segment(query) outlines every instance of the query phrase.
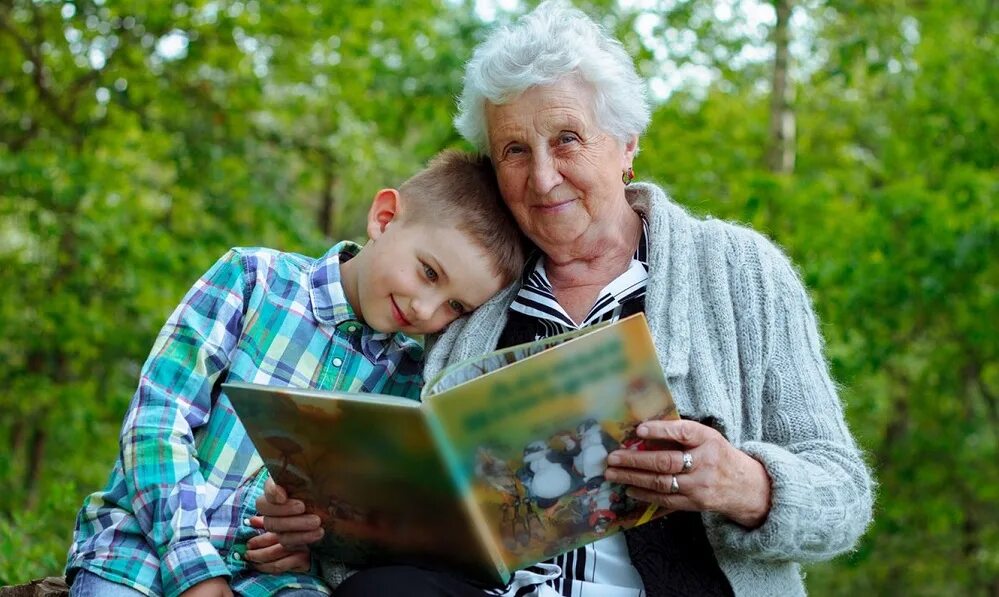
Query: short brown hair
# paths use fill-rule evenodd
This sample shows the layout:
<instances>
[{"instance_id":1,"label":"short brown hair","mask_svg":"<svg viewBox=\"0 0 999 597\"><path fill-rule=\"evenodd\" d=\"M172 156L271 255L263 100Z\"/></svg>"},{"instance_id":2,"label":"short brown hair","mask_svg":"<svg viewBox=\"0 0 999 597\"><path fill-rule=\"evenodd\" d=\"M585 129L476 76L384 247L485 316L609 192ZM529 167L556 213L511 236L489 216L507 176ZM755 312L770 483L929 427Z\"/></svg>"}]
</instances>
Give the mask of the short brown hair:
<instances>
[{"instance_id":1,"label":"short brown hair","mask_svg":"<svg viewBox=\"0 0 999 597\"><path fill-rule=\"evenodd\" d=\"M452 225L472 238L493 258L494 272L508 284L520 276L524 265L524 237L501 196L494 169L487 156L446 149L433 158L425 168L404 182L399 190L405 201L402 216L404 222L428 223L435 225Z\"/></svg>"}]
</instances>

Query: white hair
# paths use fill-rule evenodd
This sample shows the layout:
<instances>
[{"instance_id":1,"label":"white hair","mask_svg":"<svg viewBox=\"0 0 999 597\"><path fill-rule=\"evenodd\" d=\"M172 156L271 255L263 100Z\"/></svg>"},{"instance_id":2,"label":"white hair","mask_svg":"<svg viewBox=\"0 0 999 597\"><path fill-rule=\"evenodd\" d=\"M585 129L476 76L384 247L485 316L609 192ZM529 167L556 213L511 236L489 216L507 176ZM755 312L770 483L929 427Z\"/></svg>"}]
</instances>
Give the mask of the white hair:
<instances>
[{"instance_id":1,"label":"white hair","mask_svg":"<svg viewBox=\"0 0 999 597\"><path fill-rule=\"evenodd\" d=\"M477 47L466 67L463 89L458 101L458 113L454 120L458 132L477 149L489 154L489 143L485 115L486 102L501 105L514 99L531 87L554 84L567 77L576 76L593 89L593 110L599 127L623 143L641 135L649 123L650 110L644 85L623 45L582 12L563 0L547 0L512 24L495 31Z\"/></svg>"}]
</instances>

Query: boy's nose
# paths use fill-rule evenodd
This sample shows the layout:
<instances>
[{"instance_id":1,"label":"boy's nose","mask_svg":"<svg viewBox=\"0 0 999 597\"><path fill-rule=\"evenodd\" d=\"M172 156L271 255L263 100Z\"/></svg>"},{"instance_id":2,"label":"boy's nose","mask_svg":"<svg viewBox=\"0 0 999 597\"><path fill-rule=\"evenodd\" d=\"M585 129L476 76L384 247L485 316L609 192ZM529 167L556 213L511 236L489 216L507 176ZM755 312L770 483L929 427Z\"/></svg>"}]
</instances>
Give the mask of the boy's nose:
<instances>
[{"instance_id":1,"label":"boy's nose","mask_svg":"<svg viewBox=\"0 0 999 597\"><path fill-rule=\"evenodd\" d=\"M435 301L429 298L424 298L414 298L411 303L413 313L418 320L425 321L431 319L436 310L436 305Z\"/></svg>"}]
</instances>

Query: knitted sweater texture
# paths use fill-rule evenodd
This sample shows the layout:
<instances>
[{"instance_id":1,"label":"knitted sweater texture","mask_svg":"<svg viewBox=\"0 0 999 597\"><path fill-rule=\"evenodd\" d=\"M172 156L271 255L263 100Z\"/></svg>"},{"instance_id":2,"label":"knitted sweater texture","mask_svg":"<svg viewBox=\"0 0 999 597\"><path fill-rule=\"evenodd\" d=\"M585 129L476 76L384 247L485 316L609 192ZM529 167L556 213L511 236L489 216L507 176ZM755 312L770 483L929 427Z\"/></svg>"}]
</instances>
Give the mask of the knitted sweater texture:
<instances>
[{"instance_id":1,"label":"knitted sweater texture","mask_svg":"<svg viewBox=\"0 0 999 597\"><path fill-rule=\"evenodd\" d=\"M799 595L805 593L799 563L827 559L852 548L871 520L875 483L845 422L843 411L822 352L822 341L809 297L788 259L773 243L749 229L719 220L695 218L669 200L661 189L651 184L633 184L627 188L628 201L649 221L650 269L645 310L662 367L681 414L689 419L711 420L731 443L762 463L771 479L772 506L765 524L750 531L716 513L703 513L703 521L720 567L728 578L736 595ZM505 325L507 309L518 290L516 284L501 292L469 317L452 324L428 351L424 376L429 380L444 366L493 350ZM655 584L669 581L648 570L640 570L650 596L662 592Z\"/></svg>"}]
</instances>

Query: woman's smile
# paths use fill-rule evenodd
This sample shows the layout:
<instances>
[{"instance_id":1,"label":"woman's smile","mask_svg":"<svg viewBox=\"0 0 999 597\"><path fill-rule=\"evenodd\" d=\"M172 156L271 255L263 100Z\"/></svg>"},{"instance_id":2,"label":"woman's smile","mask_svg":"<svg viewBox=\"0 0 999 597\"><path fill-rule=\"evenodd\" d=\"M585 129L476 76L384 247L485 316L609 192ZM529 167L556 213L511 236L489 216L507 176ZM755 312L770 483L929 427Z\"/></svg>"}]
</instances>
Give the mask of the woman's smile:
<instances>
[{"instance_id":1,"label":"woman's smile","mask_svg":"<svg viewBox=\"0 0 999 597\"><path fill-rule=\"evenodd\" d=\"M572 197L572 199L558 200L554 201L544 202L534 206L534 208L544 214L556 214L562 212L572 204L578 200Z\"/></svg>"}]
</instances>

